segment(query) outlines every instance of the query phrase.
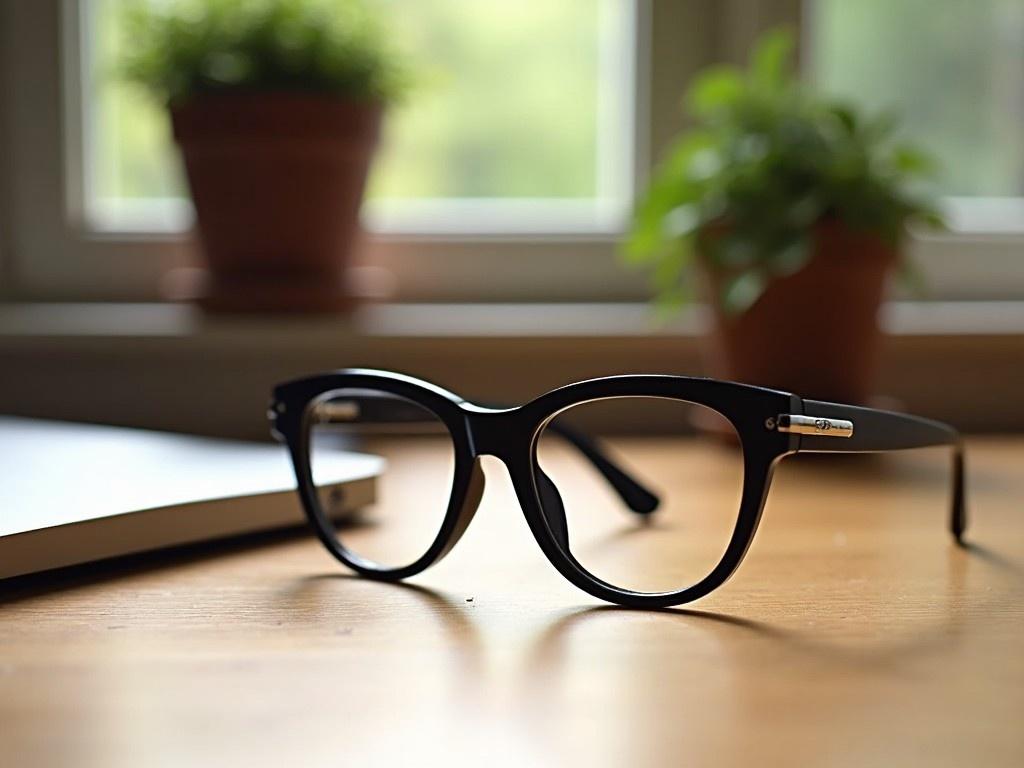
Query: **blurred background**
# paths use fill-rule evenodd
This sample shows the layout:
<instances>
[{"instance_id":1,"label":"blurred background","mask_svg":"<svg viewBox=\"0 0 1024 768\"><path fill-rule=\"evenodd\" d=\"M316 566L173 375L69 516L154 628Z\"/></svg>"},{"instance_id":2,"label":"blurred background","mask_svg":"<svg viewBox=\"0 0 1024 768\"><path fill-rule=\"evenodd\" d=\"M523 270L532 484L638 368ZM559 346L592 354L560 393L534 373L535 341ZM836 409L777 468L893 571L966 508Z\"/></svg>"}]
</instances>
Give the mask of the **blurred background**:
<instances>
[{"instance_id":1,"label":"blurred background","mask_svg":"<svg viewBox=\"0 0 1024 768\"><path fill-rule=\"evenodd\" d=\"M650 77L650 30L638 28L637 10L629 0L498 1L430 0L415 2L385 1L389 28L413 59L421 85L391 116L386 146L376 166L370 191L370 221L384 230L400 228L403 203L489 201L500 204L542 201L577 204L579 209L629 205L628 189L636 152L629 133L640 108L635 67L640 56ZM973 214L988 209L990 219L998 217L996 198L1024 197L1024 53L1024 7L1012 0L960 2L812 0L803 4L772 3L780 15L790 5L801 23L803 75L825 90L872 109L895 108L903 118L903 130L943 160L944 171L931 181L934 191L965 207L958 229L971 227ZM188 197L163 110L138 89L103 74L113 72L125 48L127 4L122 0L96 0L86 3L84 21L88 30L83 73L90 98L84 113L87 157L86 206L94 225L114 230L149 224L153 229ZM680 49L707 49L710 35L743 14L744 4L733 3L733 13L715 14L713 27L675 30ZM698 13L701 3L682 3L690 14ZM753 3L748 16L756 18L758 3Z\"/></svg>"},{"instance_id":2,"label":"blurred background","mask_svg":"<svg viewBox=\"0 0 1024 768\"><path fill-rule=\"evenodd\" d=\"M1024 427L1024 142L1024 5L1016 0L731 0L378 0L382 28L406 60L414 85L388 112L361 213L365 234L354 248L349 278L370 301L346 315L210 315L176 298L200 262L188 189L164 106L116 74L132 38L123 0L48 0L0 5L0 396L4 412L245 437L264 437L263 408L270 385L289 376L346 366L388 367L418 375L484 401L521 401L570 380L629 371L698 374L712 370L705 340L711 317L699 300L667 316L652 308L649 274L624 264L622 248L634 208L675 135L690 126L682 96L698 74L717 64L744 64L765 32L783 25L795 32L797 75L817 92L845 100L868 113L891 109L902 117L897 132L936 158L938 171L923 183L945 215L946 229L912 233L905 248L923 277L918 292L892 284L879 317L884 336L872 399L945 419L972 431L1008 431Z\"/></svg>"}]
</instances>

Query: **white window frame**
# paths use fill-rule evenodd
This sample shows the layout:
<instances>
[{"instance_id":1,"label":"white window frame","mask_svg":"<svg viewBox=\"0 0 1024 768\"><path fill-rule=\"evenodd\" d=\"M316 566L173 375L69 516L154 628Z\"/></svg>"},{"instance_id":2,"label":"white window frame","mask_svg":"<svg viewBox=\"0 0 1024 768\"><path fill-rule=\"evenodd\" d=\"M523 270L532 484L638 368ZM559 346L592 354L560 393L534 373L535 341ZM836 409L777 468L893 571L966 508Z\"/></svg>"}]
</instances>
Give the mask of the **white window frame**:
<instances>
[{"instance_id":1,"label":"white window frame","mask_svg":"<svg viewBox=\"0 0 1024 768\"><path fill-rule=\"evenodd\" d=\"M82 203L81 110L82 86L79 0L0 4L0 171L0 202L4 203L0 228L0 291L18 299L153 300L161 298L161 284L170 269L195 262L188 240L180 235L136 232L98 233L86 224ZM396 299L415 301L633 301L649 296L645 276L623 269L617 254L620 225L561 217L528 227L510 226L496 234L500 222L490 221L470 232L422 225L430 211L422 209L419 224L407 219L404 232L369 236L360 260L387 269L395 278ZM724 0L719 3L670 3L636 0L636 54L631 66L636 108L631 128L634 160L630 185L641 190L653 159L680 125L678 100L692 74L712 60L737 59L761 29L784 21L797 22L807 10L804 0ZM1012 299L1024 297L1024 218L1014 221L1024 202L1016 199L988 203L973 199L952 202L954 230L945 235L914 238L909 250L927 273L931 299ZM32 71L31 82L20 75Z\"/></svg>"}]
</instances>

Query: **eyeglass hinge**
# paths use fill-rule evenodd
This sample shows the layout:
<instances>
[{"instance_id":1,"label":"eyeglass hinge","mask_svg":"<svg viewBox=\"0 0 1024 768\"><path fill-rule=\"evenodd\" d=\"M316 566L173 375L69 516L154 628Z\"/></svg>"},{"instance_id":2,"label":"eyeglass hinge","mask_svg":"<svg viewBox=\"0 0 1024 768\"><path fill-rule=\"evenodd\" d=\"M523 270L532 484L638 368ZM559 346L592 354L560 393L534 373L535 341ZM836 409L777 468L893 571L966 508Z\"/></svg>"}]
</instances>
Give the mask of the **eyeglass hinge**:
<instances>
[{"instance_id":1,"label":"eyeglass hinge","mask_svg":"<svg viewBox=\"0 0 1024 768\"><path fill-rule=\"evenodd\" d=\"M286 412L286 406L281 402L272 400L269 404L267 410L266 415L270 425L271 434L277 441L282 442L285 440L284 436L277 427L277 421L278 417Z\"/></svg>"},{"instance_id":2,"label":"eyeglass hinge","mask_svg":"<svg viewBox=\"0 0 1024 768\"><path fill-rule=\"evenodd\" d=\"M778 432L806 435L845 438L853 437L854 427L853 421L815 416L809 416L794 414L779 414L776 419L777 428Z\"/></svg>"}]
</instances>

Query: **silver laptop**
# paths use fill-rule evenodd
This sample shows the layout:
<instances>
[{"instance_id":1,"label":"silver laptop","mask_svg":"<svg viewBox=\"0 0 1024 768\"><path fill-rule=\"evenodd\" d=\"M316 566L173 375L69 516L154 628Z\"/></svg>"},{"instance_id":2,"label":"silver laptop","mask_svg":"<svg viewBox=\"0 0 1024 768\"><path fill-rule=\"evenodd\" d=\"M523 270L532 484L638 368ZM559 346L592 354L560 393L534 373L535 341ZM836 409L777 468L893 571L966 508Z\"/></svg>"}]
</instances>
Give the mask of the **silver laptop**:
<instances>
[{"instance_id":1,"label":"silver laptop","mask_svg":"<svg viewBox=\"0 0 1024 768\"><path fill-rule=\"evenodd\" d=\"M0 579L138 552L303 524L303 520L288 452L280 445L236 442L121 428L0 417ZM346 509L352 511L374 502L376 477L383 471L383 458L339 451L326 479L330 487L343 486Z\"/></svg>"}]
</instances>

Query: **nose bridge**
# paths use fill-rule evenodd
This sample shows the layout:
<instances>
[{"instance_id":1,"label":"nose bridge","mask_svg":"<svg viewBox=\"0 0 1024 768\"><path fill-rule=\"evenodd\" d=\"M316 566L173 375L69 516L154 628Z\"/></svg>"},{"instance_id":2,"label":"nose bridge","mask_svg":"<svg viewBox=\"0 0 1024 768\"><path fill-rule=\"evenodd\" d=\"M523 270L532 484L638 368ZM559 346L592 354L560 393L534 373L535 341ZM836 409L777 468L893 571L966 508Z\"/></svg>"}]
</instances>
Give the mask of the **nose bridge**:
<instances>
[{"instance_id":1,"label":"nose bridge","mask_svg":"<svg viewBox=\"0 0 1024 768\"><path fill-rule=\"evenodd\" d=\"M508 466L516 452L526 450L524 433L516 416L518 409L491 409L473 405L467 412L467 423L472 440L474 451L478 456L489 455L495 456Z\"/></svg>"}]
</instances>

